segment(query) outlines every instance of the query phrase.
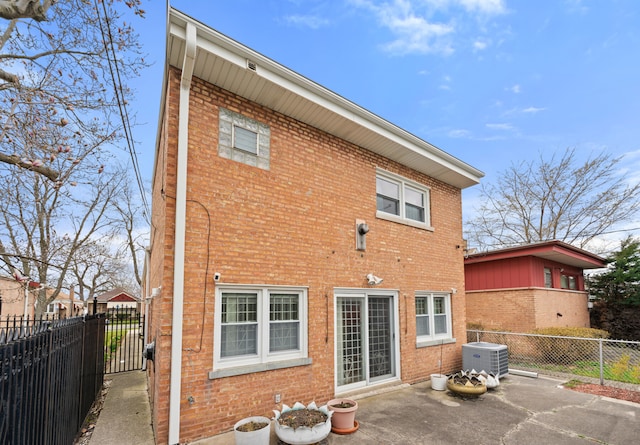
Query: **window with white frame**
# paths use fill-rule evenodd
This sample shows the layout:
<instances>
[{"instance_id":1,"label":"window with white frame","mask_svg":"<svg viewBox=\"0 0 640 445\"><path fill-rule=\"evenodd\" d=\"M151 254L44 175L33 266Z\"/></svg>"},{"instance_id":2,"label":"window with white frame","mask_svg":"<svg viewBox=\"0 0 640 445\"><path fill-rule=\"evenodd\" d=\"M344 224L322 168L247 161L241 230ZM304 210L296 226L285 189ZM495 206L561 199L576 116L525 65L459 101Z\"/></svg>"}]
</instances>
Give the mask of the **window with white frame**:
<instances>
[{"instance_id":1,"label":"window with white frame","mask_svg":"<svg viewBox=\"0 0 640 445\"><path fill-rule=\"evenodd\" d=\"M237 286L219 286L216 288L215 345L214 369L219 369L260 364L307 357L307 293L305 288Z\"/></svg>"},{"instance_id":2,"label":"window with white frame","mask_svg":"<svg viewBox=\"0 0 640 445\"><path fill-rule=\"evenodd\" d=\"M450 294L446 293L428 292L420 292L416 294L416 334L418 340L432 340L452 337L451 309Z\"/></svg>"},{"instance_id":3,"label":"window with white frame","mask_svg":"<svg viewBox=\"0 0 640 445\"><path fill-rule=\"evenodd\" d=\"M219 156L224 158L229 159L266 170L270 170L270 127L263 123L255 120L243 115L224 108L219 108L219 129L218 152Z\"/></svg>"},{"instance_id":4,"label":"window with white frame","mask_svg":"<svg viewBox=\"0 0 640 445\"><path fill-rule=\"evenodd\" d=\"M429 203L429 188L397 175L378 169L376 178L377 217L422 227L430 226Z\"/></svg>"}]
</instances>

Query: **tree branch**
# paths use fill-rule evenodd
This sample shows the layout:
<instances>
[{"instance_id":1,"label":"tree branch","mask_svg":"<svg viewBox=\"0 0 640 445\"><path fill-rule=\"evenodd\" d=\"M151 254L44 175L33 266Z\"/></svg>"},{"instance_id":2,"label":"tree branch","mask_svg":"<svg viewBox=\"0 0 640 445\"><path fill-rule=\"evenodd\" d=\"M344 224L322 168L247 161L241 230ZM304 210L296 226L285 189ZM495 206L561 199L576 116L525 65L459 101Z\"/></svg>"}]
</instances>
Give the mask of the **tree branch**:
<instances>
[{"instance_id":1,"label":"tree branch","mask_svg":"<svg viewBox=\"0 0 640 445\"><path fill-rule=\"evenodd\" d=\"M59 176L59 172L51 169L43 165L35 165L25 162L19 157L15 155L7 155L3 153L0 153L0 161L9 164L16 165L23 168L33 171L42 175L46 177L52 181L56 181Z\"/></svg>"},{"instance_id":2,"label":"tree branch","mask_svg":"<svg viewBox=\"0 0 640 445\"><path fill-rule=\"evenodd\" d=\"M48 20L46 14L49 7L56 0L44 0L41 4L39 0L0 0L0 17L9 20L24 18L32 19L39 22Z\"/></svg>"}]
</instances>

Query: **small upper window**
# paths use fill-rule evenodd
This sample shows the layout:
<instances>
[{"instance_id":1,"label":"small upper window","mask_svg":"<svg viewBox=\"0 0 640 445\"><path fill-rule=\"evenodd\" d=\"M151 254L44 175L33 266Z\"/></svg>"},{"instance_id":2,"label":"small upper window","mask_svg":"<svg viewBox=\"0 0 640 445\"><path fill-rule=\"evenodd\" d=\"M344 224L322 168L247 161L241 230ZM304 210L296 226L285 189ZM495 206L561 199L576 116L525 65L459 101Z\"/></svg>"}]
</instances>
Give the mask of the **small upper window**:
<instances>
[{"instance_id":1,"label":"small upper window","mask_svg":"<svg viewBox=\"0 0 640 445\"><path fill-rule=\"evenodd\" d=\"M376 178L377 216L381 218L404 223L421 227L429 226L429 188L408 180L399 176L391 174L387 172L378 171Z\"/></svg>"},{"instance_id":2,"label":"small upper window","mask_svg":"<svg viewBox=\"0 0 640 445\"><path fill-rule=\"evenodd\" d=\"M263 123L255 120L243 115L224 108L219 108L219 138L218 153L220 157L240 162L253 167L257 167L266 170L270 170L270 154L271 150L270 139L270 127Z\"/></svg>"},{"instance_id":3,"label":"small upper window","mask_svg":"<svg viewBox=\"0 0 640 445\"><path fill-rule=\"evenodd\" d=\"M250 153L256 155L258 154L258 134L254 132L238 126L233 126L234 133L234 148L236 148Z\"/></svg>"}]
</instances>

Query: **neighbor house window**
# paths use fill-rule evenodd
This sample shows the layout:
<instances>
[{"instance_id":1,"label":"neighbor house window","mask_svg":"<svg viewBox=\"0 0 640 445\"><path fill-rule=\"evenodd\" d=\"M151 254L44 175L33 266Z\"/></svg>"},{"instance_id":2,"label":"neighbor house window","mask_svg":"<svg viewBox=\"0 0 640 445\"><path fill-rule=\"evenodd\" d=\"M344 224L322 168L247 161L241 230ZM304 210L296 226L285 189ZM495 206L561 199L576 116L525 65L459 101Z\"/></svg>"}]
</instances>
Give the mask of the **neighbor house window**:
<instances>
[{"instance_id":1,"label":"neighbor house window","mask_svg":"<svg viewBox=\"0 0 640 445\"><path fill-rule=\"evenodd\" d=\"M430 225L429 211L429 188L409 180L393 174L379 170L376 176L376 187L377 217L394 221L422 227L426 227Z\"/></svg>"},{"instance_id":2,"label":"neighbor house window","mask_svg":"<svg viewBox=\"0 0 640 445\"><path fill-rule=\"evenodd\" d=\"M218 152L219 156L249 165L267 170L270 168L270 127L263 123L224 108L219 108L219 129Z\"/></svg>"},{"instance_id":3,"label":"neighbor house window","mask_svg":"<svg viewBox=\"0 0 640 445\"><path fill-rule=\"evenodd\" d=\"M452 338L451 308L450 299L450 294L446 293L439 293L421 292L416 294L416 333L418 340L432 340L448 338Z\"/></svg>"},{"instance_id":4,"label":"neighbor house window","mask_svg":"<svg viewBox=\"0 0 640 445\"><path fill-rule=\"evenodd\" d=\"M577 281L576 277L571 275L562 274L561 277L561 288L564 289L569 289L573 290L577 289L577 284L576 286Z\"/></svg>"},{"instance_id":5,"label":"neighbor house window","mask_svg":"<svg viewBox=\"0 0 640 445\"><path fill-rule=\"evenodd\" d=\"M549 268L544 268L544 284L546 288L551 288L553 287L552 280L552 270Z\"/></svg>"},{"instance_id":6,"label":"neighbor house window","mask_svg":"<svg viewBox=\"0 0 640 445\"><path fill-rule=\"evenodd\" d=\"M260 364L307 357L307 298L306 289L301 288L218 286L216 293L215 340L216 338L214 369Z\"/></svg>"}]
</instances>

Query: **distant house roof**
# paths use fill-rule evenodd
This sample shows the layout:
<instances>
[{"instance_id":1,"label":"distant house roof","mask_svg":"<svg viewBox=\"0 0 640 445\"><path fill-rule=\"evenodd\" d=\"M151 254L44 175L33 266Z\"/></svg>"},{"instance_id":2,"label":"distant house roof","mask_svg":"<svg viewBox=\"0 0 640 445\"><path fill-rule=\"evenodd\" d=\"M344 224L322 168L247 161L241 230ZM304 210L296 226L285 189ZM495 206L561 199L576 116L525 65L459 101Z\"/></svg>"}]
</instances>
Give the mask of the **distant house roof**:
<instances>
[{"instance_id":1,"label":"distant house roof","mask_svg":"<svg viewBox=\"0 0 640 445\"><path fill-rule=\"evenodd\" d=\"M606 263L605 259L597 255L558 240L551 240L553 241L542 242L478 253L470 254L465 260L465 264L470 264L527 256L533 256L568 265L583 269L595 269L605 267Z\"/></svg>"},{"instance_id":2,"label":"distant house roof","mask_svg":"<svg viewBox=\"0 0 640 445\"><path fill-rule=\"evenodd\" d=\"M120 301L132 301L139 302L140 298L129 293L123 289L114 289L114 290L106 292L97 296L97 303L104 303Z\"/></svg>"},{"instance_id":3,"label":"distant house roof","mask_svg":"<svg viewBox=\"0 0 640 445\"><path fill-rule=\"evenodd\" d=\"M431 144L314 82L174 9L169 10L169 40L167 44L167 64L182 70L186 53L193 62L193 75L205 81L271 109L414 169L438 180L462 189L477 184L484 173ZM193 25L193 34L186 32ZM194 51L194 57L190 56L192 47Z\"/></svg>"}]
</instances>

